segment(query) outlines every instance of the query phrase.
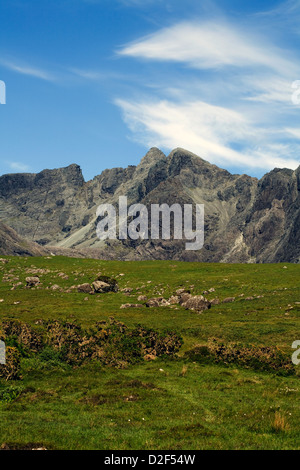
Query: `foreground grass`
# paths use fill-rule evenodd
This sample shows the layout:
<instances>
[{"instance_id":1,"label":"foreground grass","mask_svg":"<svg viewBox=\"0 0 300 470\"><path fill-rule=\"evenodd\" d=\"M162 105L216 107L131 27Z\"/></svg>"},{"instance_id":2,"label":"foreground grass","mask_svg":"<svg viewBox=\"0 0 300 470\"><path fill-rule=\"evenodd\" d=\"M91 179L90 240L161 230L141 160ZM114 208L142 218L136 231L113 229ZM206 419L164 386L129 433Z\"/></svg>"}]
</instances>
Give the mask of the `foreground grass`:
<instances>
[{"instance_id":1,"label":"foreground grass","mask_svg":"<svg viewBox=\"0 0 300 470\"><path fill-rule=\"evenodd\" d=\"M52 258L6 258L10 261L0 267L3 277L0 287L0 319L18 319L33 325L41 319L77 320L87 328L99 320L107 320L110 315L132 327L139 323L156 329L171 328L176 330L184 337L184 344L177 359L165 361L161 360L131 366L124 370L116 370L93 363L74 369L64 364L53 364L34 358L24 358L22 362L23 381L0 382L0 395L5 390L0 401L0 444L6 442L21 447L29 443L44 444L47 448L64 449L294 449L300 448L299 415L299 377L282 377L274 374L238 368L232 366L194 363L184 359L184 353L198 344L205 344L210 337L253 345L276 346L291 355L291 345L299 336L300 267L296 265L234 265L169 262L109 262L94 260L80 260L56 257ZM215 292L208 294L208 298L236 297L236 302L212 306L211 310L200 315L175 307L120 309L120 305L127 302L136 303L139 295L170 297L179 287L191 287L193 293L198 295L214 286ZM122 292L88 296L84 294L60 292L45 288L57 283L64 290L75 284L93 281L99 272L116 277L121 288L128 287L134 288L129 297ZM35 269L48 269L47 273L39 275L44 289L30 290L19 286L12 290L12 285L25 280ZM243 300L251 296L253 300Z\"/></svg>"},{"instance_id":2,"label":"foreground grass","mask_svg":"<svg viewBox=\"0 0 300 470\"><path fill-rule=\"evenodd\" d=\"M299 449L299 383L297 379L285 379L264 374L216 366L202 366L174 361L166 363L156 361L123 370L101 370L96 366L85 367L70 371L48 371L32 372L23 382L21 395L10 403L1 405L0 437L2 441L21 445L29 442L42 444L50 449L168 449L172 450L199 449ZM284 422L283 427L275 424L279 413ZM182 374L183 366L187 367L186 373Z\"/></svg>"}]
</instances>

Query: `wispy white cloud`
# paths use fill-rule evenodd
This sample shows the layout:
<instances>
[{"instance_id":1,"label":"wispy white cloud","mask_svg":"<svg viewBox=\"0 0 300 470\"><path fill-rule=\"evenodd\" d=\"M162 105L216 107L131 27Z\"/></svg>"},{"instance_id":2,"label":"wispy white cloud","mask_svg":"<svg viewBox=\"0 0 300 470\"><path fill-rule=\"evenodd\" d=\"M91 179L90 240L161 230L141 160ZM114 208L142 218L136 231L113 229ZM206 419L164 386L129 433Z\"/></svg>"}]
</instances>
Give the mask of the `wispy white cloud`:
<instances>
[{"instance_id":1,"label":"wispy white cloud","mask_svg":"<svg viewBox=\"0 0 300 470\"><path fill-rule=\"evenodd\" d=\"M129 74L123 74L119 72L115 72L110 70L103 70L103 71L95 69L87 69L75 67L72 67L67 69L67 71L76 76L83 79L93 81L116 80L123 80L127 79L131 78Z\"/></svg>"},{"instance_id":2,"label":"wispy white cloud","mask_svg":"<svg viewBox=\"0 0 300 470\"><path fill-rule=\"evenodd\" d=\"M12 171L17 172L26 172L30 170L30 167L27 165L21 162L13 161L7 161L6 164Z\"/></svg>"},{"instance_id":3,"label":"wispy white cloud","mask_svg":"<svg viewBox=\"0 0 300 470\"><path fill-rule=\"evenodd\" d=\"M293 92L292 85L292 80L278 75L264 74L260 74L258 70L254 76L247 76L242 78L245 88L249 94L245 99L249 101L254 101L269 104L280 103L286 106L290 106ZM299 77L300 75L300 69L299 71Z\"/></svg>"},{"instance_id":4,"label":"wispy white cloud","mask_svg":"<svg viewBox=\"0 0 300 470\"><path fill-rule=\"evenodd\" d=\"M155 33L123 47L119 52L120 55L138 58L165 61L181 62L198 69L214 69L230 66L240 68L259 66L263 68L268 68L285 75L288 70L293 77L293 71L297 68L292 59L288 59L288 51L281 50L265 38L261 37L258 33L254 34L241 29L234 25L221 21L208 21L206 22L184 22L162 29Z\"/></svg>"},{"instance_id":5,"label":"wispy white cloud","mask_svg":"<svg viewBox=\"0 0 300 470\"><path fill-rule=\"evenodd\" d=\"M300 13L300 0L286 0L281 3L273 8L270 9L262 12L257 13L257 16L266 16L270 17L279 16L282 18L284 15L285 19L287 17L291 18L290 14Z\"/></svg>"},{"instance_id":6,"label":"wispy white cloud","mask_svg":"<svg viewBox=\"0 0 300 470\"><path fill-rule=\"evenodd\" d=\"M27 75L44 80L51 81L55 80L55 77L50 73L42 69L22 64L15 61L10 61L2 60L1 59L0 64L1 65L6 68L23 75Z\"/></svg>"},{"instance_id":7,"label":"wispy white cloud","mask_svg":"<svg viewBox=\"0 0 300 470\"><path fill-rule=\"evenodd\" d=\"M108 76L98 71L92 70L75 68L71 68L70 71L70 72L79 77L89 80L102 80L102 79L107 77Z\"/></svg>"},{"instance_id":8,"label":"wispy white cloud","mask_svg":"<svg viewBox=\"0 0 300 470\"><path fill-rule=\"evenodd\" d=\"M299 164L290 148L274 142L274 131L269 133L267 129L259 129L245 118L242 114L235 111L217 106L213 106L203 102L178 103L176 104L165 100L157 102L145 101L133 102L119 99L115 102L122 110L125 122L133 133L135 139L149 146L157 145L168 149L183 147L216 164L261 169L270 169L276 167L286 167L295 169ZM300 154L300 144L297 149Z\"/></svg>"},{"instance_id":9,"label":"wispy white cloud","mask_svg":"<svg viewBox=\"0 0 300 470\"><path fill-rule=\"evenodd\" d=\"M300 141L300 128L287 128L286 127L285 132L291 136L296 139L299 139ZM300 157L299 158L300 160Z\"/></svg>"},{"instance_id":10,"label":"wispy white cloud","mask_svg":"<svg viewBox=\"0 0 300 470\"><path fill-rule=\"evenodd\" d=\"M299 130L287 124L296 117L296 108L292 104L292 82L300 76L300 62L296 50L288 51L278 46L272 35L264 35L253 26L240 26L235 22L216 19L212 21L197 21L182 22L160 30L123 47L119 52L120 56L151 61L171 62L184 65L174 74L169 74L166 82L158 81L149 83L153 95L129 98L116 100L116 104L121 108L124 119L135 139L147 145L154 145L169 149L181 146L216 164L243 168L268 169L275 167L295 168L299 165L300 143L296 141Z\"/></svg>"}]
</instances>

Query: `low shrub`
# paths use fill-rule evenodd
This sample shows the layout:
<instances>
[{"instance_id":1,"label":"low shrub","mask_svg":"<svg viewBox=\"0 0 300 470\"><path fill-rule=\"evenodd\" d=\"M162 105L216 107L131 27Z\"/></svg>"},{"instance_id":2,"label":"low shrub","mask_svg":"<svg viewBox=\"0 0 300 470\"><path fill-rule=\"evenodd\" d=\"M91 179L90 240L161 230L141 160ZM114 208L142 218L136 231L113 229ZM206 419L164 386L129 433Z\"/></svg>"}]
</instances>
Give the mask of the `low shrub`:
<instances>
[{"instance_id":1,"label":"low shrub","mask_svg":"<svg viewBox=\"0 0 300 470\"><path fill-rule=\"evenodd\" d=\"M2 389L0 389L0 403L9 403L13 401L20 396L24 389L23 387L19 387L12 385L11 386L7 386Z\"/></svg>"},{"instance_id":2,"label":"low shrub","mask_svg":"<svg viewBox=\"0 0 300 470\"><path fill-rule=\"evenodd\" d=\"M29 325L23 322L14 320L10 320L8 321L3 321L1 330L4 335L6 344L9 344L9 340L13 346L18 348L20 352L25 354L26 350L35 353L39 351L43 348L43 339L41 333L35 330Z\"/></svg>"},{"instance_id":3,"label":"low shrub","mask_svg":"<svg viewBox=\"0 0 300 470\"><path fill-rule=\"evenodd\" d=\"M215 338L210 338L207 345L200 345L191 350L186 353L186 357L193 361L202 362L206 362L222 363L226 365L230 364L234 364L249 368L256 370L271 371L275 372L280 375L295 375L295 368L292 363L291 358L286 355L280 350L274 347L270 347L249 345L244 345L240 343L235 343L231 342L226 344L223 342Z\"/></svg>"},{"instance_id":4,"label":"low shrub","mask_svg":"<svg viewBox=\"0 0 300 470\"><path fill-rule=\"evenodd\" d=\"M7 380L15 380L21 378L20 373L21 354L17 348L8 346L7 348L6 346L6 364L0 364L0 376L1 378L5 378Z\"/></svg>"},{"instance_id":5,"label":"low shrub","mask_svg":"<svg viewBox=\"0 0 300 470\"><path fill-rule=\"evenodd\" d=\"M110 317L109 322L98 322L91 330L85 330L75 322L49 321L43 324L44 329L37 334L27 325L20 322L12 322L6 323L3 329L5 333L4 338L9 353L7 359L6 370L2 369L2 376L8 379L17 377L17 357L19 362L21 357L38 360L43 369L48 366L59 366L63 363L73 366L77 366L89 361L97 361L105 365L121 368L145 359L149 360L161 356L174 356L179 350L183 342L181 337L173 331L158 332L140 325L132 329Z\"/></svg>"}]
</instances>

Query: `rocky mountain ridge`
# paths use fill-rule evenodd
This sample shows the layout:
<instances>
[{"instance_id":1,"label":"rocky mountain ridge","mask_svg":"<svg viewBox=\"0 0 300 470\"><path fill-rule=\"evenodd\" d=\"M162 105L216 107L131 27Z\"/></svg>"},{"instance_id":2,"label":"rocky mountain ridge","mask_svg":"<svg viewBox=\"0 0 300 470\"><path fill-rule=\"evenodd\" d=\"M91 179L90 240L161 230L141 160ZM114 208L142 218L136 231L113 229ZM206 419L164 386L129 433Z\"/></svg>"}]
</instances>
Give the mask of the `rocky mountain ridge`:
<instances>
[{"instance_id":1,"label":"rocky mountain ridge","mask_svg":"<svg viewBox=\"0 0 300 470\"><path fill-rule=\"evenodd\" d=\"M65 168L43 171L37 174L9 174L0 177L0 219L20 236L53 253L62 253L108 259L168 259L210 262L300 262L300 242L299 238L300 218L300 165L296 171L285 169L274 169L259 180L246 175L234 175L183 149L174 149L168 157L158 149L152 147L137 166L108 169L89 181L85 182L80 167L74 164ZM173 240L115 241L100 241L96 235L96 210L99 205L105 203L117 204L120 196L127 196L128 204L141 203L148 207L152 204L205 204L205 246L200 251L186 251L184 241Z\"/></svg>"}]
</instances>

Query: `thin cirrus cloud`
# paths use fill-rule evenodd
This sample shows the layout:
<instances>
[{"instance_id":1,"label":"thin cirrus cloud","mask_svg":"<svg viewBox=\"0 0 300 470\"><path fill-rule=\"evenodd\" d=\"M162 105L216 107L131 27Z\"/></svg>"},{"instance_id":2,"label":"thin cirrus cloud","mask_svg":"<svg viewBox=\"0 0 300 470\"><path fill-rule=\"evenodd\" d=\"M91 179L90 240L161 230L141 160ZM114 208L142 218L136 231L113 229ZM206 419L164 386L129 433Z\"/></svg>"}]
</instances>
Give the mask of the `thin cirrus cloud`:
<instances>
[{"instance_id":1,"label":"thin cirrus cloud","mask_svg":"<svg viewBox=\"0 0 300 470\"><path fill-rule=\"evenodd\" d=\"M298 139L300 140L300 128L288 128L284 130L293 137L293 138Z\"/></svg>"},{"instance_id":2,"label":"thin cirrus cloud","mask_svg":"<svg viewBox=\"0 0 300 470\"><path fill-rule=\"evenodd\" d=\"M292 101L292 77L289 79L283 76L265 75L257 73L255 76L247 77L243 78L245 89L250 91L249 96L244 98L245 100L270 104L274 104L279 103L286 106L290 105Z\"/></svg>"},{"instance_id":3,"label":"thin cirrus cloud","mask_svg":"<svg viewBox=\"0 0 300 470\"><path fill-rule=\"evenodd\" d=\"M6 61L4 60L0 62L0 65L19 74L31 76L37 78L48 81L52 81L56 79L55 78L54 76L48 72L44 70L39 68L21 64L15 61Z\"/></svg>"},{"instance_id":4,"label":"thin cirrus cloud","mask_svg":"<svg viewBox=\"0 0 300 470\"><path fill-rule=\"evenodd\" d=\"M287 69L291 74L296 68L293 61L285 58L286 51L282 51L272 44L261 45L262 41L266 44L266 39L250 33L246 33L238 28L225 22L218 22L208 21L203 23L197 22L183 22L161 30L149 36L128 45L119 50L119 55L139 58L166 61L182 62L199 69L213 69L228 66L241 67L258 66L272 69L285 75Z\"/></svg>"},{"instance_id":5,"label":"thin cirrus cloud","mask_svg":"<svg viewBox=\"0 0 300 470\"><path fill-rule=\"evenodd\" d=\"M253 29L242 29L235 24L218 20L202 22L183 22L160 30L155 33L124 46L117 53L123 57L168 63L177 63L182 77L177 96L171 101L167 95L176 79L170 74L167 78L168 86L161 85L157 87L164 96L120 99L115 101L122 111L124 120L133 134L135 140L148 145L159 145L164 148L184 147L217 164L244 168L269 169L276 167L286 167L294 169L299 165L300 144L299 133L287 127L288 119L295 119L295 109L291 102L292 91L291 84L300 74L300 67L296 56L275 45L270 38L255 34ZM195 87L195 70L199 71L199 87ZM292 143L286 141L290 138L294 139Z\"/></svg>"},{"instance_id":6,"label":"thin cirrus cloud","mask_svg":"<svg viewBox=\"0 0 300 470\"><path fill-rule=\"evenodd\" d=\"M30 170L29 166L21 162L13 161L10 161L6 162L6 164L12 171L17 172L26 172Z\"/></svg>"},{"instance_id":7,"label":"thin cirrus cloud","mask_svg":"<svg viewBox=\"0 0 300 470\"><path fill-rule=\"evenodd\" d=\"M299 165L299 161L289 155L290 149L274 142L274 131L270 131L270 136L266 131L258 129L245 119L243 115L235 111L201 102L195 102L176 104L166 100L155 103L151 102L134 102L118 99L115 103L121 108L125 122L133 133L135 140L150 146L158 145L164 148L174 148L180 146L185 148L212 162L220 165L235 166L262 169L271 169L275 167L288 167L294 169ZM241 146L247 147L247 151L236 150ZM256 145L252 146L255 140Z\"/></svg>"}]
</instances>

